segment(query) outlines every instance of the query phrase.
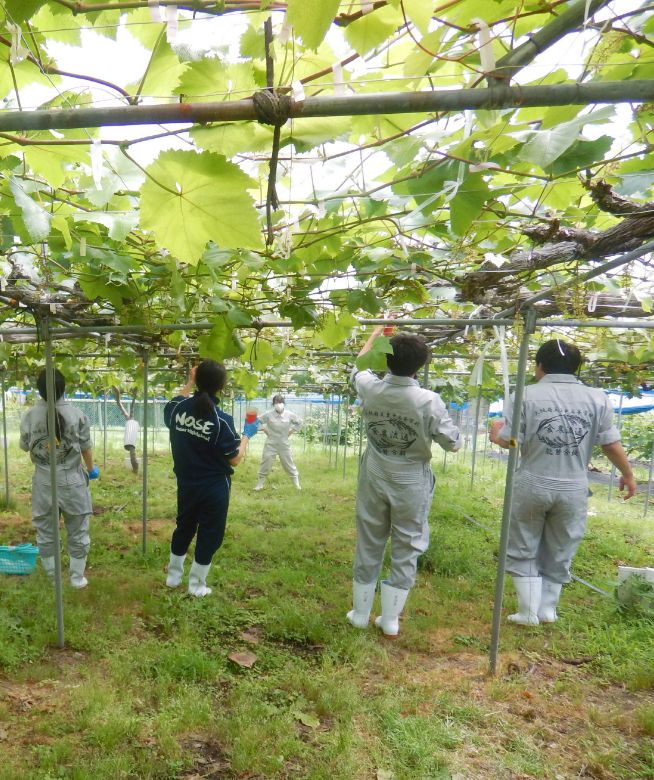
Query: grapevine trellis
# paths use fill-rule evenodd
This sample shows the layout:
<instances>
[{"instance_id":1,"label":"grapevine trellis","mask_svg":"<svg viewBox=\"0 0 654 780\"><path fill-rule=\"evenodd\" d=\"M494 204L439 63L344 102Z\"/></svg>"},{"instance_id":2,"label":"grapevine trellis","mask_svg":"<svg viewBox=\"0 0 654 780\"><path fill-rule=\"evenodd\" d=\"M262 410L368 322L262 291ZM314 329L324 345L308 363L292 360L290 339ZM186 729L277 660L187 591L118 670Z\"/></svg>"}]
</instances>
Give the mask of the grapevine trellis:
<instances>
[{"instance_id":1,"label":"grapevine trellis","mask_svg":"<svg viewBox=\"0 0 654 780\"><path fill-rule=\"evenodd\" d=\"M435 7L430 0L235 2L152 3L142 0L82 3L71 0L4 0L4 109L0 114L0 215L2 358L33 364L44 346L52 399L53 340L71 339L82 355L91 345L118 346L126 352L121 371L131 370L138 354L146 404L150 370L199 352L233 362L232 377L247 396L281 383L288 366L305 364L307 348L332 350L351 343L360 324L374 323L385 308L401 312L400 324L425 332L433 346L480 348L488 328L506 327L511 348L519 345L515 403L521 398L530 337L535 328L644 328L625 335L623 353L607 339L592 339L592 346L619 353L625 382L636 382L639 368L653 357L650 240L654 235L651 159L654 92L650 34L654 20L646 3L616 11L608 0L522 1L450 0ZM54 40L76 46L90 30L100 35L132 34L148 56L128 84L70 71L56 63ZM200 50L178 35L208 21L225 24L238 17L234 44ZM490 666L496 666L507 526L516 448L509 456ZM547 57L574 32L576 61L541 71ZM96 128L164 124L164 128L139 137L108 137ZM140 157L141 143L171 143L153 160ZM147 527L147 446L143 458L143 546ZM60 559L57 554L58 637L63 644ZM366 359L374 368L383 362L383 339ZM38 88L50 90L47 100L28 106ZM50 430L54 438L54 405L49 404ZM258 385L259 372L267 372L269 385Z\"/></svg>"}]
</instances>

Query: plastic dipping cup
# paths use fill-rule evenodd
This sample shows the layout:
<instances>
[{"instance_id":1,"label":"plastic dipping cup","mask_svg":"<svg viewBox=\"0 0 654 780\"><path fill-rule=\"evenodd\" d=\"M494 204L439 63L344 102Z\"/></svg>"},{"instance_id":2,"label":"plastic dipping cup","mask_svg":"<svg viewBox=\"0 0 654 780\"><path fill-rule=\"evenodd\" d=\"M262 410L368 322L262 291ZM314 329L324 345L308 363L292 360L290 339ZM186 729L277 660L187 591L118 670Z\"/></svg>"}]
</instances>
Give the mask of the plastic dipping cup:
<instances>
[{"instance_id":1,"label":"plastic dipping cup","mask_svg":"<svg viewBox=\"0 0 654 780\"><path fill-rule=\"evenodd\" d=\"M391 336L396 328L393 326L384 326L383 331L383 335L386 336Z\"/></svg>"},{"instance_id":2,"label":"plastic dipping cup","mask_svg":"<svg viewBox=\"0 0 654 780\"><path fill-rule=\"evenodd\" d=\"M255 422L257 418L258 414L256 409L248 409L250 410L246 410L246 414L245 419L246 423L250 424Z\"/></svg>"}]
</instances>

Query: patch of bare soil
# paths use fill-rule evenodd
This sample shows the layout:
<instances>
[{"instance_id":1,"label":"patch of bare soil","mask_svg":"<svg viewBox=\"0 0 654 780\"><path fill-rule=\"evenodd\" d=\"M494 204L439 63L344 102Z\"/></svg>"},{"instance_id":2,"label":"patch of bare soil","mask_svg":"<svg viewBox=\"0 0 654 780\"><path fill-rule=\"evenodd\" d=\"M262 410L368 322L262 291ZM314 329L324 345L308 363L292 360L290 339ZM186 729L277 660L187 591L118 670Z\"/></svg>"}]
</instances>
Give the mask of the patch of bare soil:
<instances>
[{"instance_id":1,"label":"patch of bare soil","mask_svg":"<svg viewBox=\"0 0 654 780\"><path fill-rule=\"evenodd\" d=\"M32 541L34 541L34 532L30 520L22 516L16 512L7 511L0 513L0 544L6 545L10 545Z\"/></svg>"},{"instance_id":2,"label":"patch of bare soil","mask_svg":"<svg viewBox=\"0 0 654 780\"><path fill-rule=\"evenodd\" d=\"M624 769L611 769L612 761L601 759L619 744L621 753L618 763L625 768L642 749L645 739L634 718L633 712L643 704L654 705L654 691L631 692L618 685L600 685L585 668L588 659L555 659L543 654L504 653L496 678L488 673L488 657L478 650L452 651L453 646L447 630L439 630L429 637L430 652L412 653L409 648L390 644L390 652L401 659L410 683L425 690L421 714L438 714L438 698L444 693L461 708L473 702L477 713L468 724L463 716L460 727L471 736L448 756L455 780L511 780L591 778L595 780L625 780ZM516 751L533 757L541 766L537 774L526 774L511 768L521 763L512 759ZM365 681L371 693L387 682L380 674Z\"/></svg>"},{"instance_id":3,"label":"patch of bare soil","mask_svg":"<svg viewBox=\"0 0 654 780\"><path fill-rule=\"evenodd\" d=\"M176 780L234 780L243 776L232 772L231 764L223 747L215 740L198 734L189 735L179 743L186 759L191 758L192 767L176 776Z\"/></svg>"},{"instance_id":4,"label":"patch of bare soil","mask_svg":"<svg viewBox=\"0 0 654 780\"><path fill-rule=\"evenodd\" d=\"M68 700L68 692L78 685L77 669L86 659L86 654L65 649L51 648L46 659L53 666L47 670L51 676L45 679L37 680L17 681L0 678L0 711L4 711L4 718L0 720L0 754L17 756L22 754L26 748L36 745L50 744L55 738L43 732L38 726L47 720L50 715L64 709Z\"/></svg>"}]
</instances>

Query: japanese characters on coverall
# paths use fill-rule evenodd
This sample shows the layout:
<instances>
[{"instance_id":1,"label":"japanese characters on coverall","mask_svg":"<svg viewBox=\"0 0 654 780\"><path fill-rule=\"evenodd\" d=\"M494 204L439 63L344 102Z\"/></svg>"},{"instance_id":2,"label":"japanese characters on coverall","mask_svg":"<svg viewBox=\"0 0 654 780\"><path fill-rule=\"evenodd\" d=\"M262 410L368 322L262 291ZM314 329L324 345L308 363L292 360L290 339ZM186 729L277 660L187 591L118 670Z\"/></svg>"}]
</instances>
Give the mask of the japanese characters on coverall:
<instances>
[{"instance_id":1,"label":"japanese characters on coverall","mask_svg":"<svg viewBox=\"0 0 654 780\"><path fill-rule=\"evenodd\" d=\"M67 534L67 546L71 558L81 559L87 557L90 547L89 524L92 508L88 477L82 466L81 452L90 448L92 443L89 421L85 414L61 398L56 404L56 410L64 420L65 425L61 440L57 447L56 460L57 492L59 508L64 518ZM47 558L54 556L54 530L51 517L51 498L49 452L49 440L47 426L47 403L40 399L23 417L20 428L20 448L29 453L35 468L32 483L32 522L36 532L38 548L41 556Z\"/></svg>"},{"instance_id":2,"label":"japanese characters on coverall","mask_svg":"<svg viewBox=\"0 0 654 780\"><path fill-rule=\"evenodd\" d=\"M272 409L260 415L260 430L268 434L265 442L258 476L259 480L263 480L273 468L275 457L279 456L282 467L294 480L298 479L298 471L294 463L289 438L290 433L300 430L302 423L301 419L293 413L285 410L280 414L276 410Z\"/></svg>"},{"instance_id":3,"label":"japanese characters on coverall","mask_svg":"<svg viewBox=\"0 0 654 780\"><path fill-rule=\"evenodd\" d=\"M361 401L368 443L361 462L356 503L357 538L353 577L355 581L364 584L374 582L379 578L387 539L391 537L391 572L386 582L392 587L409 591L415 582L418 556L427 549L429 542L428 518L435 482L430 464L432 441L447 451L457 451L460 446L460 435L439 395L421 387L416 379L388 374L380 380L370 370L360 371L354 370L352 380Z\"/></svg>"},{"instance_id":4,"label":"japanese characters on coverall","mask_svg":"<svg viewBox=\"0 0 654 780\"><path fill-rule=\"evenodd\" d=\"M609 400L602 390L587 387L571 374L546 374L540 381L525 388L519 433L521 463L516 471L507 556L507 572L518 577L543 577L560 584L570 582L570 565L585 532L588 492L587 469L594 445L605 445L620 441L620 435L613 423L614 413ZM510 440L513 396L504 415L505 423L498 436Z\"/></svg>"}]
</instances>

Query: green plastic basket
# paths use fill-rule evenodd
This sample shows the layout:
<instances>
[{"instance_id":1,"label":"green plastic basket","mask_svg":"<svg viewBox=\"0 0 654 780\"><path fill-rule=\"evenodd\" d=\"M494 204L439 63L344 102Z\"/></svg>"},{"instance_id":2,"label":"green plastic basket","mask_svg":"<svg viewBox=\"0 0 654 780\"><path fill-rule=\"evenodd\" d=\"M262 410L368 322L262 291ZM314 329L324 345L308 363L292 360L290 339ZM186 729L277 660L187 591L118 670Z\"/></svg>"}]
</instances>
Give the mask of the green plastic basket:
<instances>
[{"instance_id":1,"label":"green plastic basket","mask_svg":"<svg viewBox=\"0 0 654 780\"><path fill-rule=\"evenodd\" d=\"M39 551L37 547L30 543L26 543L13 546L6 546L0 545L0 573L8 574L23 575L29 574L34 571Z\"/></svg>"}]
</instances>

